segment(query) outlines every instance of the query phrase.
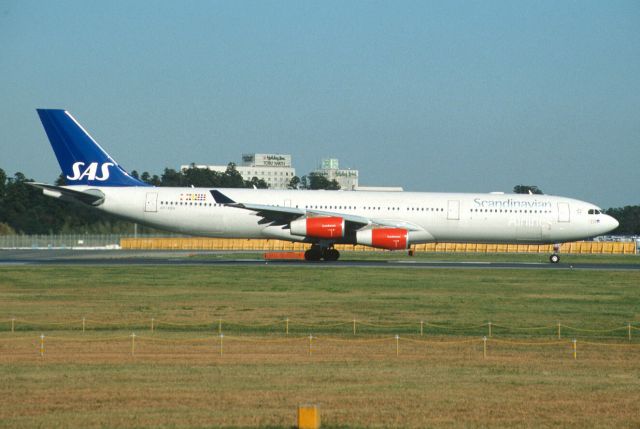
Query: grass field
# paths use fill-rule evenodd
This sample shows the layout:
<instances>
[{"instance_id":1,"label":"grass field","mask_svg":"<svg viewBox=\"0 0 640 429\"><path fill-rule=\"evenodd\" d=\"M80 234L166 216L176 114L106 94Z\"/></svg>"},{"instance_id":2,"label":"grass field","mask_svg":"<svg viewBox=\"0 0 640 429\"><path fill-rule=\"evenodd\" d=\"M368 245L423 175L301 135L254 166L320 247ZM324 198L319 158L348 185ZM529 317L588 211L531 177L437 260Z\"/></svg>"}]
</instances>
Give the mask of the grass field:
<instances>
[{"instance_id":1,"label":"grass field","mask_svg":"<svg viewBox=\"0 0 640 429\"><path fill-rule=\"evenodd\" d=\"M205 265L169 267L0 267L0 395L0 427L292 427L298 403L320 403L323 427L516 427L638 427L640 423L640 329L629 344L625 330L604 333L596 330L624 326L629 322L640 328L640 272L548 270L326 269L319 267L209 267ZM514 329L495 328L484 360L482 343L487 321ZM556 343L554 325L559 322L585 331L565 331L561 343ZM420 319L446 328L427 328L423 338L417 333ZM217 320L223 319L224 353L220 355ZM39 357L39 333L46 334L46 356ZM547 331L518 331L517 327L551 326ZM573 359L570 338L578 338L578 359ZM131 331L138 333L135 356L131 356ZM362 324L354 337L349 321L356 318ZM284 337L282 321L290 319L290 337ZM316 335L311 356L308 351L308 333ZM90 321L84 334L78 322L84 317ZM402 335L397 357L393 334ZM149 332L150 318L157 320L156 333ZM16 318L16 332L10 333L10 318Z\"/></svg>"}]
</instances>

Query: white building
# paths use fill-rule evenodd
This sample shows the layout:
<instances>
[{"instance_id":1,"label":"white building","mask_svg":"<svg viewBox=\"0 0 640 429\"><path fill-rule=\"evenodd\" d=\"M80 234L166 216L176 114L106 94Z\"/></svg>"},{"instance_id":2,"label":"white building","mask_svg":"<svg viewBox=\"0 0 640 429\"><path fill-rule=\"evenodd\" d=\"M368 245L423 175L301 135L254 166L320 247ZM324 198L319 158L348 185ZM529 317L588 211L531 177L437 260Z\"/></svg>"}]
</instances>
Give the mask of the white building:
<instances>
[{"instance_id":1,"label":"white building","mask_svg":"<svg viewBox=\"0 0 640 429\"><path fill-rule=\"evenodd\" d=\"M242 161L240 165L236 165L236 169L242 176L244 180L250 180L254 177L264 180L271 189L287 189L287 186L295 174L295 169L291 165L291 155L287 154L267 154L254 153L250 154L242 154ZM227 165L195 165L195 167L224 173L227 169ZM193 167L190 165L182 165L180 169L184 170Z\"/></svg>"},{"instance_id":2,"label":"white building","mask_svg":"<svg viewBox=\"0 0 640 429\"><path fill-rule=\"evenodd\" d=\"M313 172L326 177L329 181L336 180L342 190L355 190L358 186L358 170L348 169L339 169L339 159L322 159L320 168Z\"/></svg>"}]
</instances>

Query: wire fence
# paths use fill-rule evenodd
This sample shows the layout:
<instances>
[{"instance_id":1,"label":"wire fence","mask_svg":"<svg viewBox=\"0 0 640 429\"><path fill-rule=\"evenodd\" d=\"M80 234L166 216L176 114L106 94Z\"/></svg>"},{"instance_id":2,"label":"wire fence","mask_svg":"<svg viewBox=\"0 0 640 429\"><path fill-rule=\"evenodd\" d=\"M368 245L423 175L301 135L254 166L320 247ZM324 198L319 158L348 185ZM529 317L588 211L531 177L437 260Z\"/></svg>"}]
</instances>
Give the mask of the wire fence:
<instances>
[{"instance_id":1,"label":"wire fence","mask_svg":"<svg viewBox=\"0 0 640 429\"><path fill-rule=\"evenodd\" d=\"M67 235L12 235L0 236L0 248L11 249L31 249L54 248L64 248L68 249L75 248L93 248L97 247L106 248L110 247L115 248L120 248L120 239L129 236L117 234L69 234Z\"/></svg>"},{"instance_id":2,"label":"wire fence","mask_svg":"<svg viewBox=\"0 0 640 429\"><path fill-rule=\"evenodd\" d=\"M122 239L137 239L180 238L185 236L178 234L162 233L164 234L53 234L31 235L18 234L14 235L0 235L0 249L78 249L101 248L120 248Z\"/></svg>"},{"instance_id":3,"label":"wire fence","mask_svg":"<svg viewBox=\"0 0 640 429\"><path fill-rule=\"evenodd\" d=\"M161 337L149 334L143 335L132 333L107 336L71 336L55 335L0 336L0 357L19 357L27 355L44 357L53 350L53 356L105 355L109 354L137 356L152 356L191 354L223 356L228 353L233 356L262 353L284 355L310 356L317 355L340 357L359 353L367 358L382 357L427 357L435 355L439 349L450 347L463 347L478 358L487 359L492 352L518 351L524 349L555 351L559 357L578 359L578 345L592 354L603 347L621 350L632 358L636 358L640 349L640 344L586 341L574 339L537 341L511 340L482 337L431 339L396 335L367 338L351 338L316 335L281 337L252 337L221 334L190 338ZM261 346L269 349L260 351Z\"/></svg>"},{"instance_id":4,"label":"wire fence","mask_svg":"<svg viewBox=\"0 0 640 429\"><path fill-rule=\"evenodd\" d=\"M133 331L154 333L159 331L170 332L212 332L219 335L224 333L241 334L281 335L285 336L306 334L349 335L354 336L395 334L424 336L479 336L511 338L554 338L559 340L568 337L577 338L626 340L630 343L635 340L640 340L640 322L628 322L615 325L594 327L574 326L560 322L531 326L515 326L490 322L460 325L442 322L432 322L424 320L400 322L374 322L356 319L337 321L325 321L313 322L287 318L276 320L255 322L226 320L221 318L209 320L167 320L153 317L124 320L98 320L99 318L87 318L52 321L24 319L12 317L0 324L0 332L14 333L39 331L82 331Z\"/></svg>"}]
</instances>

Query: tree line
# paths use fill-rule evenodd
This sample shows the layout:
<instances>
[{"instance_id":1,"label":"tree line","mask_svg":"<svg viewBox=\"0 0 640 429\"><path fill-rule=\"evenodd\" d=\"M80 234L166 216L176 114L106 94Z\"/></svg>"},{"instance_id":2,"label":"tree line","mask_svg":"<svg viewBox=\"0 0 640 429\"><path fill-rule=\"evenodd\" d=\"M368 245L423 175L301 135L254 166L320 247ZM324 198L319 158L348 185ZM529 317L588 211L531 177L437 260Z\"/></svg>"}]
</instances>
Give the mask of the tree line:
<instances>
[{"instance_id":1,"label":"tree line","mask_svg":"<svg viewBox=\"0 0 640 429\"><path fill-rule=\"evenodd\" d=\"M32 181L19 171L10 178L0 167L0 235L23 234L83 234L130 233L134 230L132 223L82 205L72 205L43 195L41 190L28 186L26 182ZM264 189L268 187L264 181L256 177L245 181L231 162L225 172L217 172L206 169L189 168L181 171L165 168L161 175L153 175L147 172L140 174L133 170L131 174L144 182L155 186L178 187L198 187L257 188ZM640 206L626 206L619 208L610 208L605 211L620 222L619 228L612 233L623 235L640 235ZM340 189L338 183L317 173L311 173L300 178L294 176L289 185L289 189ZM520 185L513 190L522 193L542 193L539 189ZM65 185L65 179L61 174L55 182L56 185ZM142 226L137 230L141 233L156 232Z\"/></svg>"}]
</instances>

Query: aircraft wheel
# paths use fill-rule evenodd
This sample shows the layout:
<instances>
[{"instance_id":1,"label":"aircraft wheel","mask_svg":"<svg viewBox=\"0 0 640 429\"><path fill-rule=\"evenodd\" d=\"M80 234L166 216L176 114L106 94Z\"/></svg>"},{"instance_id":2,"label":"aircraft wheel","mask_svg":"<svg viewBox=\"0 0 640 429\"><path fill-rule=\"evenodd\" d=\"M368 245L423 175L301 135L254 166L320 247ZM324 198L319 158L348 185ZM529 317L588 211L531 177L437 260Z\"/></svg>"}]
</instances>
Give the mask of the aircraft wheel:
<instances>
[{"instance_id":1,"label":"aircraft wheel","mask_svg":"<svg viewBox=\"0 0 640 429\"><path fill-rule=\"evenodd\" d=\"M305 251L304 256L306 261L319 261L322 257L322 252L319 247L313 246L311 248Z\"/></svg>"},{"instance_id":2,"label":"aircraft wheel","mask_svg":"<svg viewBox=\"0 0 640 429\"><path fill-rule=\"evenodd\" d=\"M334 261L338 260L340 255L339 251L333 248L330 248L325 250L324 255L323 257L325 261Z\"/></svg>"},{"instance_id":3,"label":"aircraft wheel","mask_svg":"<svg viewBox=\"0 0 640 429\"><path fill-rule=\"evenodd\" d=\"M555 264L559 262L560 258L558 254L552 254L549 258L550 262Z\"/></svg>"}]
</instances>

